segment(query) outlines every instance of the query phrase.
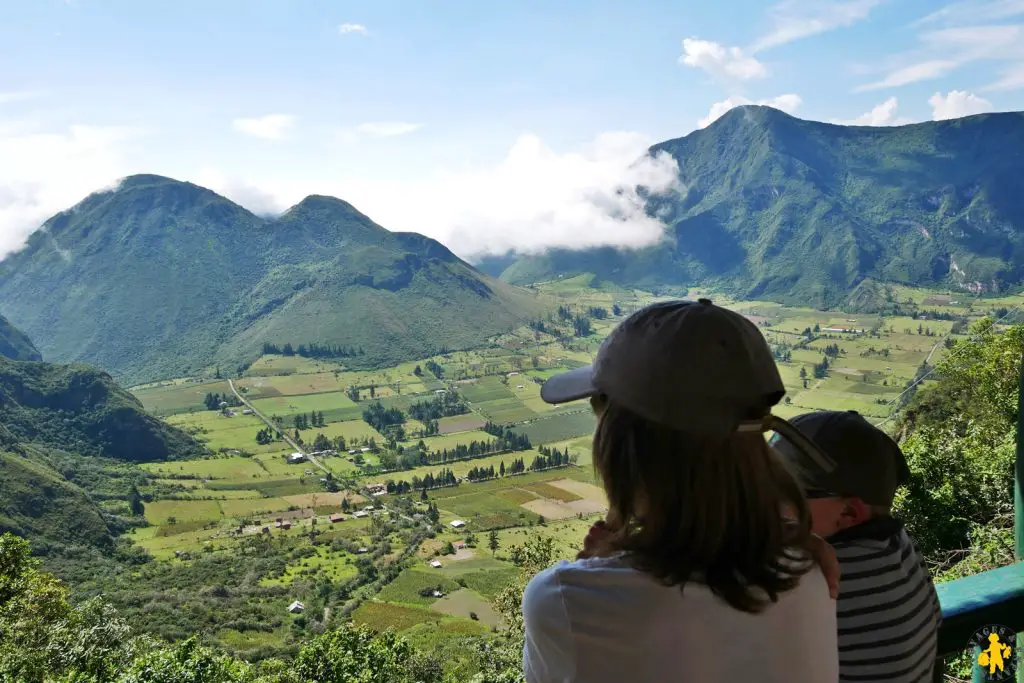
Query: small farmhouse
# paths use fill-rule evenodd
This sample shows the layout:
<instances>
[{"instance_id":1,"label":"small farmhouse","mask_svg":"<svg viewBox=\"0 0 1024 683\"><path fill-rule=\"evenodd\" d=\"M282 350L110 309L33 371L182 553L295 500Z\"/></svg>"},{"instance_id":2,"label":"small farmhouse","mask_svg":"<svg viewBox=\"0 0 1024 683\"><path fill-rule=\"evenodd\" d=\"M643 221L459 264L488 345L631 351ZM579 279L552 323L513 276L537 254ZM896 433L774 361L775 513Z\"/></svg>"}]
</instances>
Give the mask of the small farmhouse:
<instances>
[{"instance_id":1,"label":"small farmhouse","mask_svg":"<svg viewBox=\"0 0 1024 683\"><path fill-rule=\"evenodd\" d=\"M442 563L438 560L434 560L430 562L430 566L434 568L440 568L442 567Z\"/></svg>"},{"instance_id":2,"label":"small farmhouse","mask_svg":"<svg viewBox=\"0 0 1024 683\"><path fill-rule=\"evenodd\" d=\"M294 614L303 612L305 608L304 604L300 601L296 600L288 606L288 612Z\"/></svg>"},{"instance_id":3,"label":"small farmhouse","mask_svg":"<svg viewBox=\"0 0 1024 683\"><path fill-rule=\"evenodd\" d=\"M461 528L465 526L466 524L464 521L460 520L455 520L450 523L450 527L457 528Z\"/></svg>"}]
</instances>

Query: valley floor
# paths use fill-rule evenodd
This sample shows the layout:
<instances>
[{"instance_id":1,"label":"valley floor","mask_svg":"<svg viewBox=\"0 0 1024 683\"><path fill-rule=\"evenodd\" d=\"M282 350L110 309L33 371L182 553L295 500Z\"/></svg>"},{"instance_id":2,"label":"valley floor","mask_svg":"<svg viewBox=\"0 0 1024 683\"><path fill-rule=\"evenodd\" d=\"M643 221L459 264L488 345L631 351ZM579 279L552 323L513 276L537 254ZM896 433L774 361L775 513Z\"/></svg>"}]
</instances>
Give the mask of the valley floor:
<instances>
[{"instance_id":1,"label":"valley floor","mask_svg":"<svg viewBox=\"0 0 1024 683\"><path fill-rule=\"evenodd\" d=\"M340 362L273 354L259 359L233 384L250 404L271 421L272 430L243 406L205 406L209 394L232 395L226 380L189 377L134 389L149 411L192 433L214 452L208 459L146 464L145 525L130 533L131 541L155 559L139 568L134 579L174 583L173 575L185 576L202 590L208 610L231 602L231 620L195 617L217 643L251 657L290 646L307 633L346 616L376 628L394 627L415 642L459 659L458 638L503 627L489 601L518 573L509 553L531 536L551 536L560 557L573 557L590 523L604 514L606 501L591 472L589 440L595 422L585 402L553 408L540 400L540 384L553 374L589 362L602 339L624 314L655 299L649 293L589 288L586 282L562 282L537 287L554 304L572 311L496 338L488 347L411 361L373 371L349 371ZM904 315L885 316L816 311L763 302L733 302L713 297L757 322L775 351L788 393L776 412L785 417L818 409L854 409L884 426L910 387L947 351L946 339L966 335L969 322L1002 307L1016 309L1024 299L970 300L962 296L900 290ZM447 391L463 403L465 412L431 421L411 419L412 406L436 400ZM317 450L329 477L309 462L287 462L294 449L278 437L256 439L264 431L283 430L307 451ZM191 621L158 615L176 603L166 598L167 606L153 611L152 622L173 636ZM393 425L369 424L363 414L375 404L402 414ZM421 491L418 485L430 476L440 482L448 475L458 484ZM529 441L527 449L494 432L496 424ZM590 330L577 337L573 319L586 316ZM403 481L412 484L411 494L400 494ZM512 474L520 458L525 472ZM176 600L203 611L181 595ZM295 600L305 609L288 612Z\"/></svg>"}]
</instances>

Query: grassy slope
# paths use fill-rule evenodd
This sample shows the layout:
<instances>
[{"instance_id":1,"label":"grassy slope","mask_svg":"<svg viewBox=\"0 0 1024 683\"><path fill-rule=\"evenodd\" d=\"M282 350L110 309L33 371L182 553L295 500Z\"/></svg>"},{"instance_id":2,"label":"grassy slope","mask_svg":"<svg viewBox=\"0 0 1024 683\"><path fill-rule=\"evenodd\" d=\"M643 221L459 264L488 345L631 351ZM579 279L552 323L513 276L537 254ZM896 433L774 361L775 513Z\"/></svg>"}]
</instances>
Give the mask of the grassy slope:
<instances>
[{"instance_id":1,"label":"grassy slope","mask_svg":"<svg viewBox=\"0 0 1024 683\"><path fill-rule=\"evenodd\" d=\"M741 295L815 305L835 305L864 278L923 285L948 284L999 291L1019 281L1024 273L1024 240L1013 225L1024 209L1024 174L1020 159L1004 151L1024 143L1024 113L1005 113L887 128L847 127L800 120L764 107L743 107L732 110L707 129L654 146L652 152L667 152L678 162L685 191L654 199L650 207L670 226L664 244L630 253L607 249L578 252L557 251L513 263L501 278L523 284L581 272L595 273L601 279L654 289L710 280Z\"/></svg>"},{"instance_id":2,"label":"grassy slope","mask_svg":"<svg viewBox=\"0 0 1024 683\"><path fill-rule=\"evenodd\" d=\"M442 348L474 344L512 327L538 305L529 295L477 273L440 244L418 235L388 232L344 202L326 197L309 197L276 220L266 220L201 187L156 176L132 176L116 190L95 194L70 210L53 217L30 238L27 248L0 261L0 299L11 318L33 337L48 357L61 361L84 361L104 368L128 383L197 373L215 363L227 365L225 372L257 357L264 342L320 342L365 348L362 364L429 355Z\"/></svg>"},{"instance_id":3,"label":"grassy slope","mask_svg":"<svg viewBox=\"0 0 1024 683\"><path fill-rule=\"evenodd\" d=\"M44 463L39 452L32 449L21 449L23 453L5 452L0 448L0 532L9 531L32 539L37 550L43 547L42 541L76 545L86 544L104 546L110 545L111 539L106 523L100 510L81 489L67 481Z\"/></svg>"}]
</instances>

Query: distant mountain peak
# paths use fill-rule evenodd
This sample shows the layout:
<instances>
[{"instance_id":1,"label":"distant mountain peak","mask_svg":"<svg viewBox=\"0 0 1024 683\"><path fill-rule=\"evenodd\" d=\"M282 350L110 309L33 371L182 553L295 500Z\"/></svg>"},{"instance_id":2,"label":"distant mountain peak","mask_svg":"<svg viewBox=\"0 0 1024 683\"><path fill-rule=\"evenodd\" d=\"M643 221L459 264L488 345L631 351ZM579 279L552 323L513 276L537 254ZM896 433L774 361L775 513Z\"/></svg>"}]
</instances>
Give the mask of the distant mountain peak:
<instances>
[{"instance_id":1,"label":"distant mountain peak","mask_svg":"<svg viewBox=\"0 0 1024 683\"><path fill-rule=\"evenodd\" d=\"M285 211L283 215L285 215L296 212L300 213L321 212L341 212L347 214L353 214L363 215L351 204L339 198L327 195L312 194L305 197L299 202Z\"/></svg>"},{"instance_id":2,"label":"distant mountain peak","mask_svg":"<svg viewBox=\"0 0 1024 683\"><path fill-rule=\"evenodd\" d=\"M376 364L432 355L440 348L467 347L513 328L539 309L531 294L489 281L434 240L415 234L389 232L341 198L310 195L278 217L262 218L208 189L150 173L126 177L116 189L97 193L79 205L50 219L24 249L0 261L0 306L32 336L49 360L86 361L107 369L120 379L136 382L201 373L212 365L235 368L258 357L264 343L329 343L364 349L352 363Z\"/></svg>"}]
</instances>

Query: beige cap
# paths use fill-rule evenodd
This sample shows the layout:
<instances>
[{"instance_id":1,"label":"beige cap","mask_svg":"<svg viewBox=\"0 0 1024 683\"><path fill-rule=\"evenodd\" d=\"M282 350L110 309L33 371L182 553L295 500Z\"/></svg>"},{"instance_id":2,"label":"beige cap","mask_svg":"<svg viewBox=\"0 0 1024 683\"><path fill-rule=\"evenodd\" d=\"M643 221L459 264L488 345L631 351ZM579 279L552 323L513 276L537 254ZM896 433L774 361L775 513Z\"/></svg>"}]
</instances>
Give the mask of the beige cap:
<instances>
[{"instance_id":1,"label":"beige cap","mask_svg":"<svg viewBox=\"0 0 1024 683\"><path fill-rule=\"evenodd\" d=\"M805 446L820 466L831 471L833 463L794 428L770 413L770 408L781 400L786 392L769 346L757 326L740 314L718 306L705 298L696 302L677 300L655 303L633 313L619 324L603 342L593 364L551 378L541 388L542 399L549 403L564 403L600 393L645 419L682 431L728 436L737 431L774 430Z\"/></svg>"}]
</instances>

